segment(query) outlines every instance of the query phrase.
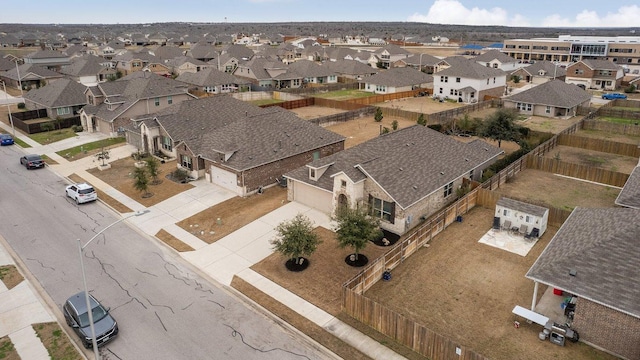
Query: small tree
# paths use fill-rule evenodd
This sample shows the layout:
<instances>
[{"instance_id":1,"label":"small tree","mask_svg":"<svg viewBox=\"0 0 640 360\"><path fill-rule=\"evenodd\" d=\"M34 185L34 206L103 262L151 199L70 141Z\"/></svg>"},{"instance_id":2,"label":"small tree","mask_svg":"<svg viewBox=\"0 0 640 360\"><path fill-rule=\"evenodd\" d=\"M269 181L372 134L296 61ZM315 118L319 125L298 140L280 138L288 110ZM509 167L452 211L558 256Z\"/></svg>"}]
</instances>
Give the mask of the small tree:
<instances>
[{"instance_id":1,"label":"small tree","mask_svg":"<svg viewBox=\"0 0 640 360\"><path fill-rule=\"evenodd\" d=\"M500 109L487 117L480 128L478 135L484 138L489 138L498 142L498 147L501 147L501 141L515 141L519 140L520 136L519 126L514 123L516 118L516 112L508 109Z\"/></svg>"},{"instance_id":2,"label":"small tree","mask_svg":"<svg viewBox=\"0 0 640 360\"><path fill-rule=\"evenodd\" d=\"M336 231L338 243L341 248L350 247L354 249L356 261L360 251L365 248L369 241L378 238L381 231L379 227L379 219L369 216L365 208L345 208L335 214L334 219L337 223L337 227Z\"/></svg>"},{"instance_id":3,"label":"small tree","mask_svg":"<svg viewBox=\"0 0 640 360\"><path fill-rule=\"evenodd\" d=\"M397 120L393 120L392 124L392 128L394 131L398 129L398 125L399 125Z\"/></svg>"},{"instance_id":4,"label":"small tree","mask_svg":"<svg viewBox=\"0 0 640 360\"><path fill-rule=\"evenodd\" d=\"M149 195L148 188L149 184L149 180L147 172L145 168L134 168L134 185L133 183L135 189L141 192L143 197L148 197Z\"/></svg>"},{"instance_id":5,"label":"small tree","mask_svg":"<svg viewBox=\"0 0 640 360\"><path fill-rule=\"evenodd\" d=\"M96 154L95 155L96 158L102 162L101 166L106 166L105 160L109 160L110 157L109 150L105 150L104 147L100 149L102 150Z\"/></svg>"},{"instance_id":6,"label":"small tree","mask_svg":"<svg viewBox=\"0 0 640 360\"><path fill-rule=\"evenodd\" d=\"M374 120L377 122L381 122L383 118L382 108L378 107L377 106L376 111L374 116Z\"/></svg>"},{"instance_id":7,"label":"small tree","mask_svg":"<svg viewBox=\"0 0 640 360\"><path fill-rule=\"evenodd\" d=\"M426 126L427 122L424 116L424 114L420 114L417 120L417 124L424 126Z\"/></svg>"},{"instance_id":8,"label":"small tree","mask_svg":"<svg viewBox=\"0 0 640 360\"><path fill-rule=\"evenodd\" d=\"M273 249L289 259L297 265L302 265L302 260L304 256L309 256L316 251L317 247L322 242L317 234L313 230L313 223L305 216L299 213L296 217L289 221L284 221L276 227L276 237L271 242Z\"/></svg>"},{"instance_id":9,"label":"small tree","mask_svg":"<svg viewBox=\"0 0 640 360\"><path fill-rule=\"evenodd\" d=\"M47 123L41 123L40 126L41 130L48 132L54 129L55 128L54 124L50 122L45 122Z\"/></svg>"},{"instance_id":10,"label":"small tree","mask_svg":"<svg viewBox=\"0 0 640 360\"><path fill-rule=\"evenodd\" d=\"M59 116L54 119L54 121L55 125L57 129L57 130L61 130L62 121L63 119Z\"/></svg>"},{"instance_id":11,"label":"small tree","mask_svg":"<svg viewBox=\"0 0 640 360\"><path fill-rule=\"evenodd\" d=\"M387 127L383 127L381 131L381 135L384 134L386 134L390 132L390 129Z\"/></svg>"},{"instance_id":12,"label":"small tree","mask_svg":"<svg viewBox=\"0 0 640 360\"><path fill-rule=\"evenodd\" d=\"M157 185L161 183L161 182L158 177L160 173L159 164L158 160L157 159L153 157L149 157L146 161L146 167L148 174L151 178L152 179L151 184L153 185Z\"/></svg>"}]
</instances>

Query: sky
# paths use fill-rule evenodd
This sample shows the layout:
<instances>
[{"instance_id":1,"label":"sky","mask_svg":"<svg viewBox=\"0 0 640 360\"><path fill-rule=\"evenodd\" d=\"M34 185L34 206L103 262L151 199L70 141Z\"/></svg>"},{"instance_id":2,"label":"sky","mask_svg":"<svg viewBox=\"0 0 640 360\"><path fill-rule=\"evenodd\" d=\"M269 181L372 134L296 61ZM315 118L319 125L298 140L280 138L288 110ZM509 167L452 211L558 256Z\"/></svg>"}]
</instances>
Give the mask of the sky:
<instances>
[{"instance_id":1,"label":"sky","mask_svg":"<svg viewBox=\"0 0 640 360\"><path fill-rule=\"evenodd\" d=\"M0 0L0 23L85 24L139 24L157 22L206 22L210 23L269 22L351 21L392 22L416 22L467 25L492 25L538 27L640 27L640 5L638 1L618 0L612 2L593 0L495 0L491 1L481 0L320 0L143 0L132 1L114 0L105 1L69 0Z\"/></svg>"}]
</instances>

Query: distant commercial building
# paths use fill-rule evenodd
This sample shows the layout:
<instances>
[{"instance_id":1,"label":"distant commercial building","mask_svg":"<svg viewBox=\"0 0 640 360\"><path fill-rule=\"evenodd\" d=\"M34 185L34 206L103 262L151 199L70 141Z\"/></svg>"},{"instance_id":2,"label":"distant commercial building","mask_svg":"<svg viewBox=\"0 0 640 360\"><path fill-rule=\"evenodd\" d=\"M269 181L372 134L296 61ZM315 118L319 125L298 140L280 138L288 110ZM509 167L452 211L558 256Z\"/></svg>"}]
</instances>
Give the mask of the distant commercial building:
<instances>
[{"instance_id":1,"label":"distant commercial building","mask_svg":"<svg viewBox=\"0 0 640 360\"><path fill-rule=\"evenodd\" d=\"M501 51L516 59L525 62L544 60L562 63L569 63L592 59L597 60L607 60L619 65L634 66L640 66L640 36L619 36L615 37L562 35L557 38L541 38L505 40Z\"/></svg>"}]
</instances>

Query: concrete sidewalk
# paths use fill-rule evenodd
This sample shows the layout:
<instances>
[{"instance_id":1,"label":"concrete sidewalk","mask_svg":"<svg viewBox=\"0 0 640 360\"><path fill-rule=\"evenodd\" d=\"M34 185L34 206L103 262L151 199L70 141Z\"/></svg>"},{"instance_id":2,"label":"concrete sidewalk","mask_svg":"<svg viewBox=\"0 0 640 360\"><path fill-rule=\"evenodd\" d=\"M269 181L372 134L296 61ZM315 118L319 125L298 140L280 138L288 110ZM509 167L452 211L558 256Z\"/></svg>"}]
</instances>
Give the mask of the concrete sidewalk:
<instances>
[{"instance_id":1,"label":"concrete sidewalk","mask_svg":"<svg viewBox=\"0 0 640 360\"><path fill-rule=\"evenodd\" d=\"M330 217L319 211L295 202L291 202L237 230L212 244L208 244L175 224L236 195L232 192L203 180L191 182L195 187L161 202L149 208L150 212L143 216L131 218L129 222L150 236L155 236L159 230L164 230L192 247L195 251L179 253L181 256L215 280L229 288L234 274L268 294L298 313L374 359L405 359L383 345L359 332L321 309L250 269L250 267L273 253L270 242L275 233L274 228L284 220L289 220L299 213L305 214L318 226L332 229ZM72 162L54 153L63 149L104 138L101 134L91 134L87 133L72 139L68 139L54 146L33 144L31 140L23 136L19 138L35 147L25 152L44 154L60 163L49 167L64 178L74 173L134 211L143 210L144 206L123 194L86 171L98 165L92 157L82 158ZM110 149L110 161L128 157L137 149L128 145Z\"/></svg>"}]
</instances>

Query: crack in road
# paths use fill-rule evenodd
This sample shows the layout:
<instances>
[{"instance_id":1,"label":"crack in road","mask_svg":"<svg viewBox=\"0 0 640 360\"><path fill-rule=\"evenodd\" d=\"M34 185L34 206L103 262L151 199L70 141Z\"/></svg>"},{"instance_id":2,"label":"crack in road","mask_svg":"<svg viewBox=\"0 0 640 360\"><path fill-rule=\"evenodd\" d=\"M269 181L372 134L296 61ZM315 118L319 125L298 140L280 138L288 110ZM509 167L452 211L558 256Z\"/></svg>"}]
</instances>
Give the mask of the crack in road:
<instances>
[{"instance_id":1,"label":"crack in road","mask_svg":"<svg viewBox=\"0 0 640 360\"><path fill-rule=\"evenodd\" d=\"M34 261L38 263L41 267L45 269L49 269L55 271L55 268L49 266L45 266L43 262L40 260L39 259L27 258L27 260L32 261Z\"/></svg>"},{"instance_id":2,"label":"crack in road","mask_svg":"<svg viewBox=\"0 0 640 360\"><path fill-rule=\"evenodd\" d=\"M168 262L158 254L156 253L164 262L164 267L168 274L177 280L182 281L185 285L192 286L191 281L195 284L194 290L199 291L213 295L216 295L212 290L208 289L204 289L204 286L195 279L190 279L184 276L179 277L173 274L170 269L169 266L173 267L176 271L181 273L180 269L178 269L176 265ZM216 301L208 299L208 301L217 305L223 309L226 309L226 307L220 303Z\"/></svg>"},{"instance_id":3,"label":"crack in road","mask_svg":"<svg viewBox=\"0 0 640 360\"><path fill-rule=\"evenodd\" d=\"M192 304L193 306L193 302L190 303L185 307L180 310L185 310L188 309Z\"/></svg>"},{"instance_id":4,"label":"crack in road","mask_svg":"<svg viewBox=\"0 0 640 360\"><path fill-rule=\"evenodd\" d=\"M100 259L95 256L93 252L91 252L91 256L86 255L87 258L97 260L100 265L104 273L116 283L121 289L123 291L133 300L134 300L141 305L144 309L148 309L148 307L141 301L130 293L129 290L125 289L120 282L107 271L106 266L107 264L103 263ZM113 265L108 265L111 266Z\"/></svg>"},{"instance_id":5,"label":"crack in road","mask_svg":"<svg viewBox=\"0 0 640 360\"><path fill-rule=\"evenodd\" d=\"M150 273L151 272L144 271L136 267L136 271L137 270L141 273L156 277L158 277L158 275Z\"/></svg>"},{"instance_id":6,"label":"crack in road","mask_svg":"<svg viewBox=\"0 0 640 360\"><path fill-rule=\"evenodd\" d=\"M100 352L100 354L103 360L108 360L112 357L109 355L113 355L115 358L119 359L123 359L115 353L110 349L106 348L102 348ZM108 352L111 354L106 354L105 356L104 352Z\"/></svg>"},{"instance_id":7,"label":"crack in road","mask_svg":"<svg viewBox=\"0 0 640 360\"><path fill-rule=\"evenodd\" d=\"M310 360L308 356L300 354L287 350L277 347L271 349L265 350L253 346L245 341L243 334L228 324L223 324L232 330L231 335L233 337L239 336L243 344L257 352L263 353L267 353L275 351L281 351L296 356Z\"/></svg>"},{"instance_id":8,"label":"crack in road","mask_svg":"<svg viewBox=\"0 0 640 360\"><path fill-rule=\"evenodd\" d=\"M160 317L157 312L154 312L159 321L163 328L164 328L164 329L166 333L167 329L162 320Z\"/></svg>"}]
</instances>

